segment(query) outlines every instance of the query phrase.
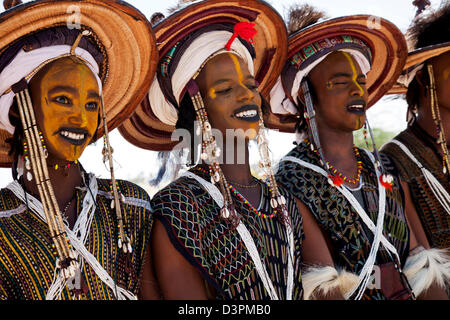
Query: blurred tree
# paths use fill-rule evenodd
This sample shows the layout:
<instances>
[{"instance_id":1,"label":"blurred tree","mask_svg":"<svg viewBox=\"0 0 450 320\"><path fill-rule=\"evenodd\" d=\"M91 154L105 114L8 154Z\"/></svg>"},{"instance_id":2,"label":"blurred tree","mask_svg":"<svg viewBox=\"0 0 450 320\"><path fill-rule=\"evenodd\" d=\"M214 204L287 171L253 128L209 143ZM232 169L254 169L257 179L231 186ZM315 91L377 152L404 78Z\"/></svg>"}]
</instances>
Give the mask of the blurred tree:
<instances>
[{"instance_id":1,"label":"blurred tree","mask_svg":"<svg viewBox=\"0 0 450 320\"><path fill-rule=\"evenodd\" d=\"M380 149L382 145L389 141L393 138L399 133L396 132L386 131L382 129L378 128L374 128L372 129L375 142L376 145L378 149ZM372 141L369 134L368 133L367 140L369 144L369 148L368 148L364 139L363 130L361 129L359 130L354 132L354 142L357 147L367 149L371 151L372 151L373 147L372 145Z\"/></svg>"}]
</instances>

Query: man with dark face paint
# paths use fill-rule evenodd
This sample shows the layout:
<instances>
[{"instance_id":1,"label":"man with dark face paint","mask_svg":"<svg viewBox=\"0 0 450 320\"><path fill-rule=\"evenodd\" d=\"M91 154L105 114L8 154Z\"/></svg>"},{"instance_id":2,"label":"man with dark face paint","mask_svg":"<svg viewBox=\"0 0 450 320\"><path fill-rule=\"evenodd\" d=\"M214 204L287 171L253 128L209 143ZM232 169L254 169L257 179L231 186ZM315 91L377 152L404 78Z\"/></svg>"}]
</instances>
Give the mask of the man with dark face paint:
<instances>
[{"instance_id":1,"label":"man with dark face paint","mask_svg":"<svg viewBox=\"0 0 450 320\"><path fill-rule=\"evenodd\" d=\"M88 3L77 2L40 1L7 9L0 17L0 96L0 129L7 131L10 148L0 147L1 165L12 166L14 181L0 191L0 300L45 299L136 299L137 295L158 297L156 290L148 287L141 291L140 282L153 279L151 270L143 275L143 267L152 225L149 197L145 191L130 182L115 180L111 166L111 180L97 179L95 175L86 173L78 160L87 146L104 133L104 156L112 162L107 130L118 124L132 112L149 87L154 71L152 60L157 58L153 33L143 14L126 4L93 0ZM83 25L78 29L71 29L60 24L71 3L81 7L83 21L103 21L102 25ZM110 43L121 43L107 48L97 34L104 34ZM111 60L133 66L126 75L119 65ZM15 30L14 37L2 37L10 33ZM17 28L26 19L26 27Z\"/></svg>"},{"instance_id":2,"label":"man with dark face paint","mask_svg":"<svg viewBox=\"0 0 450 320\"><path fill-rule=\"evenodd\" d=\"M277 181L295 195L303 217L305 234L303 253L305 269L302 276L306 299L413 299L414 295L406 276L413 249L420 245L414 234L407 226L416 213L409 197L407 186L400 181L394 167L388 158L379 155L375 146L374 154L356 147L353 141L353 131L365 127L370 130L365 114L366 110L382 96L400 73L406 57L406 43L400 31L388 21L380 18L379 28L375 30L367 27L368 16L352 16L333 19L304 28L290 36L288 51L293 54L288 60L277 84L273 87L270 98L271 114L270 119L276 119L277 114L298 114L297 133L302 138L297 140L298 145L281 160L279 170L276 175ZM422 298L445 298L445 294L436 281ZM282 126L281 120L278 125L274 122L273 127ZM303 7L305 13L311 7Z\"/></svg>"}]
</instances>

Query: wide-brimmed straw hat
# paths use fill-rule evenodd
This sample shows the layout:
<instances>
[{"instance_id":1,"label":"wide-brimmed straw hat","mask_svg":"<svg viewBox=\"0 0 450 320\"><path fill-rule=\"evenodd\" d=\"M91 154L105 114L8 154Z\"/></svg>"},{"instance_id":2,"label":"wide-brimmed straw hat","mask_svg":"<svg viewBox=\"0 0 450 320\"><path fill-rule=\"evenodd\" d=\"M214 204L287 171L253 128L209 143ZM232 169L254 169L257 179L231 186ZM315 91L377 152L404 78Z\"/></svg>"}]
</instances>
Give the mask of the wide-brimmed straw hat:
<instances>
[{"instance_id":1,"label":"wide-brimmed straw hat","mask_svg":"<svg viewBox=\"0 0 450 320\"><path fill-rule=\"evenodd\" d=\"M303 52L299 70L303 69L314 60L319 58L328 52L340 50L347 46L351 47L360 45L368 48L371 56L371 68L367 75L368 107L376 103L393 86L401 72L405 63L407 55L407 45L403 34L394 24L382 18L365 15L357 15L336 18L318 23L300 30L289 37L288 48L288 61L298 53ZM291 114L274 114L271 108L265 115L265 123L267 127L286 132L295 132L295 126L298 121L298 116ZM286 97L290 97L290 93L285 87Z\"/></svg>"},{"instance_id":2,"label":"wide-brimmed straw hat","mask_svg":"<svg viewBox=\"0 0 450 320\"><path fill-rule=\"evenodd\" d=\"M414 50L409 53L402 73L398 80L394 85L389 91L388 94L406 94L408 87L408 80L410 76L414 76L415 73L410 74L419 66L428 60L435 57L450 51L450 41L445 43L436 45L432 45Z\"/></svg>"},{"instance_id":3,"label":"wide-brimmed straw hat","mask_svg":"<svg viewBox=\"0 0 450 320\"><path fill-rule=\"evenodd\" d=\"M257 33L253 39L256 56L254 63L255 77L259 84L259 90L265 95L273 84L282 69L287 50L287 34L283 20L276 10L262 0L206 0L185 6L157 24L154 28L161 60L172 49L177 42L196 31L213 24L221 24L234 25L240 22L254 22ZM179 142L171 140L171 135L176 126L166 124L157 117L152 110L147 97L136 110L134 114L119 128L120 133L131 143L142 148L158 151L169 151Z\"/></svg>"},{"instance_id":4,"label":"wide-brimmed straw hat","mask_svg":"<svg viewBox=\"0 0 450 320\"><path fill-rule=\"evenodd\" d=\"M82 30L86 29L91 31L91 35L83 37L80 48L83 41L100 52L103 60L99 65L103 96L109 130L114 129L130 116L147 92L154 77L158 56L155 39L150 23L141 12L125 2L117 0L41 0L18 5L7 10L0 15L0 60L5 53L10 56L11 47L27 43L27 51L35 49L28 43L36 43L39 48L56 44L55 33L51 33L51 29L64 28L70 29L73 24L78 22ZM9 146L4 140L12 136L7 132L0 129L0 166L7 167L11 166L12 160L8 155ZM42 35L48 29L53 38L42 41ZM32 42L27 39L40 32L40 40ZM100 122L97 137L103 136L103 126ZM69 31L56 34L63 38L71 35Z\"/></svg>"}]
</instances>

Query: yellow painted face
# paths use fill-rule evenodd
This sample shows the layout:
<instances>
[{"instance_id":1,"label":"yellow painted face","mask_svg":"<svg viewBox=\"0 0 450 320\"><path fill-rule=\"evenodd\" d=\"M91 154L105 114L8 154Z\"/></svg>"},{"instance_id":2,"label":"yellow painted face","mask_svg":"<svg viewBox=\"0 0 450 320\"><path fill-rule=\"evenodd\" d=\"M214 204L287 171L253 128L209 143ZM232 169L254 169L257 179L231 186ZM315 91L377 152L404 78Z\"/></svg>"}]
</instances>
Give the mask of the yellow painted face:
<instances>
[{"instance_id":1,"label":"yellow painted face","mask_svg":"<svg viewBox=\"0 0 450 320\"><path fill-rule=\"evenodd\" d=\"M349 131L359 130L363 125L365 121L365 112L367 108L368 93L366 87L366 77L363 73L358 63L346 52L337 51L329 55L310 72L309 76L315 95L314 100L314 106L316 110L317 121L323 126L327 126L336 130Z\"/></svg>"},{"instance_id":2,"label":"yellow painted face","mask_svg":"<svg viewBox=\"0 0 450 320\"><path fill-rule=\"evenodd\" d=\"M60 160L75 161L80 157L85 148L90 142L97 129L101 104L97 80L91 70L83 63L75 58L61 58L47 65L34 76L29 84L33 106L35 111L37 124L43 134L49 156Z\"/></svg>"},{"instance_id":3,"label":"yellow painted face","mask_svg":"<svg viewBox=\"0 0 450 320\"><path fill-rule=\"evenodd\" d=\"M196 80L200 88L211 125L222 132L225 136L227 129L242 129L248 139L254 139L259 129L259 122L260 118L258 113L261 107L261 98L257 88L256 81L249 71L247 65L242 59L231 53L226 53L217 55L206 63Z\"/></svg>"},{"instance_id":4,"label":"yellow painted face","mask_svg":"<svg viewBox=\"0 0 450 320\"><path fill-rule=\"evenodd\" d=\"M448 52L443 54L432 59L431 62L432 63L435 77L435 82L438 99L439 107L447 109L445 110L450 110L450 52Z\"/></svg>"}]
</instances>

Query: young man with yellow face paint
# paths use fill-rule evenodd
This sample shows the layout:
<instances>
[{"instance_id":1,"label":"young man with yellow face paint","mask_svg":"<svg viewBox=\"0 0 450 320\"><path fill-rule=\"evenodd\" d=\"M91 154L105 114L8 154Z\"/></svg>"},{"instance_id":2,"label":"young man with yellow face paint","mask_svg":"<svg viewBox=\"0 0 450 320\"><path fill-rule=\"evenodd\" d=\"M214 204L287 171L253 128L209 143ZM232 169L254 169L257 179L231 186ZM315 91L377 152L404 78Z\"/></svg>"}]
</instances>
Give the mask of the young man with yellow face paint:
<instances>
[{"instance_id":1,"label":"young man with yellow face paint","mask_svg":"<svg viewBox=\"0 0 450 320\"><path fill-rule=\"evenodd\" d=\"M261 112L262 102L260 92L280 69L286 46L286 32L279 27L283 22L277 12L261 1L234 2L217 0L196 2L162 21L155 27L161 54L159 65L161 71L149 92L149 108L140 107L120 131L149 149L156 148L147 141L149 123L160 128L169 125L202 136L202 144L189 147L192 155L197 147L201 147L200 159L193 159L192 167L180 177L160 190L152 199L155 221L152 241L155 272L165 299L286 300L301 299L302 292L300 268L301 260L302 222L293 197L276 185L268 152ZM254 176L250 168L249 141L255 138L261 155L261 163L269 181L265 181ZM250 13L259 17L252 22L247 21ZM172 30L176 26L177 33L163 33L158 30ZM253 43L252 37L257 31L259 40ZM200 126L195 130L195 120ZM255 51L262 54L255 57ZM259 74L258 82L254 77Z\"/></svg>"},{"instance_id":2,"label":"young man with yellow face paint","mask_svg":"<svg viewBox=\"0 0 450 320\"><path fill-rule=\"evenodd\" d=\"M294 52L286 63L278 83L271 91L271 113L293 110L298 114L297 135L303 137L297 140L297 146L282 159L276 176L277 182L285 187L296 197L304 222L305 238L303 250L305 268L302 275L306 299L366 299L373 300L398 299L402 300L415 298L408 280L408 259L415 257L409 252L420 244L409 226L410 218L416 214L409 198L407 185L402 183L388 158L380 156L375 148L374 154L354 146L353 131L368 125L365 112L381 96L392 81L387 74L398 74L403 66L406 50L405 42L385 39L402 39L402 33L389 22L381 19L378 30L361 27L370 16L356 16L339 18L316 24L292 34L289 41L289 52ZM421 298L445 298L445 293L435 282ZM379 38L383 44L373 48L365 39ZM396 58L388 62L388 57Z\"/></svg>"},{"instance_id":3,"label":"young man with yellow face paint","mask_svg":"<svg viewBox=\"0 0 450 320\"><path fill-rule=\"evenodd\" d=\"M100 95L97 81L91 70L80 60L73 58L62 58L48 65L37 74L30 82L30 89L32 93L32 99L35 110L37 122L42 131L49 154L54 162L66 160L73 162L79 159L85 148L93 139L98 127L100 118L100 109L102 102ZM62 161L59 166L63 167Z\"/></svg>"},{"instance_id":4,"label":"young man with yellow face paint","mask_svg":"<svg viewBox=\"0 0 450 320\"><path fill-rule=\"evenodd\" d=\"M153 277L151 269L143 276L144 259L150 256L148 244L152 225L149 198L146 192L136 185L126 181L116 180L111 169L111 179L98 179L84 170L78 160L87 146L103 134L105 139L104 153L111 162L107 132L112 120L116 125L122 121L117 115L129 115L136 106L136 99L142 98L150 85L146 79L153 78L156 53L151 27L140 12L126 4L93 0L88 3L80 2L37 1L30 5L14 7L3 13L0 18L1 39L13 29L15 39L0 40L0 130L7 130L9 148L0 148L1 163L12 166L14 181L0 191L0 300L69 299L136 299L139 293L144 298L159 298L156 288L148 287L141 291L140 281L151 281ZM104 21L102 25L84 25L76 29L60 26L70 4L80 6L83 21ZM118 65L110 61L136 67L127 77ZM104 34L113 45L107 48L97 34ZM28 27L18 28L26 19ZM40 25L40 30L34 30L34 25ZM120 104L112 102L112 95ZM134 43L139 43L143 48L137 48ZM47 19L43 12L52 17Z\"/></svg>"}]
</instances>

